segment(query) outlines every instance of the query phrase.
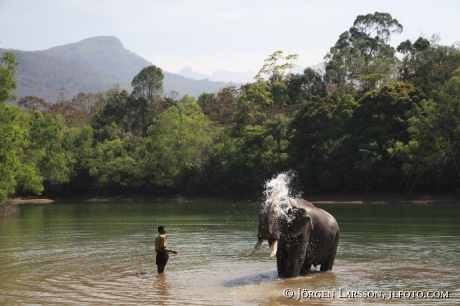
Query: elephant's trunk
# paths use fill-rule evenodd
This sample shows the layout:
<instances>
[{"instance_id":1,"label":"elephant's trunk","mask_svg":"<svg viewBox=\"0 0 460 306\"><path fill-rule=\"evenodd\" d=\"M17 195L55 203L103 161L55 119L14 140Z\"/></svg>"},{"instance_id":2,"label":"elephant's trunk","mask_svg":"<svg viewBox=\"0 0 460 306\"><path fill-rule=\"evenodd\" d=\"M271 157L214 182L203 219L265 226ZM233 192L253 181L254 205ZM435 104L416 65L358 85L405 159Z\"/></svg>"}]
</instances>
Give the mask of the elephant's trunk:
<instances>
[{"instance_id":1,"label":"elephant's trunk","mask_svg":"<svg viewBox=\"0 0 460 306\"><path fill-rule=\"evenodd\" d=\"M270 257L272 257L276 256L277 250L278 240L275 240L272 245L271 248L272 246Z\"/></svg>"},{"instance_id":2,"label":"elephant's trunk","mask_svg":"<svg viewBox=\"0 0 460 306\"><path fill-rule=\"evenodd\" d=\"M248 254L246 255L248 256L252 256L260 247L263 241L262 239L259 239L255 246L254 245L254 249Z\"/></svg>"}]
</instances>

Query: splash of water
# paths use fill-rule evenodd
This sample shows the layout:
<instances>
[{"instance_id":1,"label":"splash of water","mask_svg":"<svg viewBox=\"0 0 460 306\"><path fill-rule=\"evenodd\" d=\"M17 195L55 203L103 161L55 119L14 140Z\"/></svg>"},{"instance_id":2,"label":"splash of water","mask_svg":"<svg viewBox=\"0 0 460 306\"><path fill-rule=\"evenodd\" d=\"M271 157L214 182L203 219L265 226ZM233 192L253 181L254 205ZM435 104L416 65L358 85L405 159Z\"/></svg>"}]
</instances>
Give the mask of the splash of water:
<instances>
[{"instance_id":1,"label":"splash of water","mask_svg":"<svg viewBox=\"0 0 460 306\"><path fill-rule=\"evenodd\" d=\"M289 172L284 172L277 175L277 177L270 180L266 182L264 194L265 196L264 208L272 208L279 216L283 215L285 216L288 209L292 207L290 199L290 190L289 185L293 176L293 174Z\"/></svg>"}]
</instances>

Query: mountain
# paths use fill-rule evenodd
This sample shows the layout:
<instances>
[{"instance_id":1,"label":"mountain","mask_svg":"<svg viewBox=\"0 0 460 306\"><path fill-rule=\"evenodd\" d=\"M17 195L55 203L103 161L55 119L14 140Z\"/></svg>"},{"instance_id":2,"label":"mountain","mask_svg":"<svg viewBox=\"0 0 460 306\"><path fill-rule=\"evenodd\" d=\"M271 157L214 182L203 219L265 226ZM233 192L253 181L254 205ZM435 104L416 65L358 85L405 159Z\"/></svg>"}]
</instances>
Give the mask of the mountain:
<instances>
[{"instance_id":1,"label":"mountain","mask_svg":"<svg viewBox=\"0 0 460 306\"><path fill-rule=\"evenodd\" d=\"M123 81L131 82L133 77L143 68L153 64L148 61L124 48L121 42L118 38L110 36L102 36L85 39L79 42L51 48L41 52L47 55L60 57L82 65L99 71Z\"/></svg>"},{"instance_id":2,"label":"mountain","mask_svg":"<svg viewBox=\"0 0 460 306\"><path fill-rule=\"evenodd\" d=\"M49 102L56 102L59 90L65 89L66 98L70 98L81 92L94 92L105 91L117 83L123 88L131 91L130 84L135 75L139 73L142 68L152 65L149 61L124 48L119 39L111 36L100 36L83 40L79 42L63 45L40 51L0 50L0 53L11 51L15 54L19 63L18 70L15 75L18 82L18 88L14 91L18 98L30 95L42 98ZM228 82L216 82L208 80L196 80L164 71L165 76L163 81L164 93L175 91L182 95L188 94L196 97L204 92L213 93L218 92L220 88L225 87Z\"/></svg>"},{"instance_id":3,"label":"mountain","mask_svg":"<svg viewBox=\"0 0 460 306\"><path fill-rule=\"evenodd\" d=\"M202 80L207 79L211 81L229 82L245 84L254 81L255 73L251 71L248 71L244 73L238 72L232 72L224 70L220 70L214 71L212 75L204 74L194 71L190 66L186 66L177 74L197 80Z\"/></svg>"},{"instance_id":4,"label":"mountain","mask_svg":"<svg viewBox=\"0 0 460 306\"><path fill-rule=\"evenodd\" d=\"M202 74L198 72L195 72L190 66L186 66L178 72L179 73L177 74L185 77L190 78L197 80L209 79L211 76L206 74Z\"/></svg>"}]
</instances>

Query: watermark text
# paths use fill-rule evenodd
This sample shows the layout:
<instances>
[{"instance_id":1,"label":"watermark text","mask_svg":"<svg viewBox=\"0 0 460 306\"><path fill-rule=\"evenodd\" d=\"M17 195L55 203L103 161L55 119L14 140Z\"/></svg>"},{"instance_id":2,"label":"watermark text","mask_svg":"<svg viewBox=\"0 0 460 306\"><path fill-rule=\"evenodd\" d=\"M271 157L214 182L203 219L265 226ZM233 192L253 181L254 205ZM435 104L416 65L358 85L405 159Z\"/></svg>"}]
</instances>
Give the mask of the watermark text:
<instances>
[{"instance_id":1,"label":"watermark text","mask_svg":"<svg viewBox=\"0 0 460 306\"><path fill-rule=\"evenodd\" d=\"M320 291L316 290L310 290L303 288L297 288L295 289L287 288L283 290L283 296L288 299L302 300L309 299L378 299L387 300L410 299L449 299L449 291L434 290L420 291L390 291L368 290L347 290L342 288L338 288L335 290L324 290Z\"/></svg>"}]
</instances>

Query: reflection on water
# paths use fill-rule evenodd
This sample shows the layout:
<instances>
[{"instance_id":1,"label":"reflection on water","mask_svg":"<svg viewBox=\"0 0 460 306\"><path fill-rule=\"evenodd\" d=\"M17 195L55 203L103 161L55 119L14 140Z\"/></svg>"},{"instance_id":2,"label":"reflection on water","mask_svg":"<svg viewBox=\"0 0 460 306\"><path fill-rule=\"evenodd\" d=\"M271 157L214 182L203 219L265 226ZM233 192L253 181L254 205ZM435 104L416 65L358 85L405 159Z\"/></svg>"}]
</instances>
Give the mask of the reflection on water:
<instances>
[{"instance_id":1,"label":"reflection on water","mask_svg":"<svg viewBox=\"0 0 460 306\"><path fill-rule=\"evenodd\" d=\"M153 283L153 295L157 298L156 303L158 305L167 305L170 298L171 293L170 292L170 286L168 283L167 276L163 273L161 273L156 275L154 280Z\"/></svg>"},{"instance_id":2,"label":"reflection on water","mask_svg":"<svg viewBox=\"0 0 460 306\"><path fill-rule=\"evenodd\" d=\"M323 273L317 272L291 279L277 279L276 260L269 258L269 244L264 244L259 252L250 257L245 256L256 241L259 204L187 203L117 203L81 204L22 205L19 215L0 220L0 305L26 304L47 305L78 304L142 305L297 305L302 304L335 305L360 303L389 304L451 305L460 303L460 280L458 276L460 247L460 213L456 206L440 205L425 206L395 205L329 205L321 206L335 216L341 228L341 239L333 270ZM159 223L167 226L169 246L178 251L179 255L171 255L164 274L156 274L154 243ZM389 299L389 291L449 291L449 299ZM386 298L360 299L347 296L347 292L369 292L383 292ZM328 297L307 297L318 292L335 294ZM293 297L289 299L283 296L286 289L291 289Z\"/></svg>"}]
</instances>

